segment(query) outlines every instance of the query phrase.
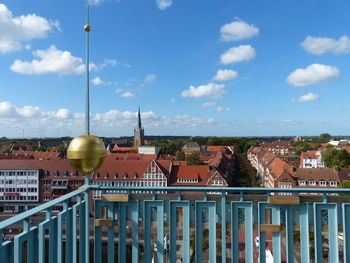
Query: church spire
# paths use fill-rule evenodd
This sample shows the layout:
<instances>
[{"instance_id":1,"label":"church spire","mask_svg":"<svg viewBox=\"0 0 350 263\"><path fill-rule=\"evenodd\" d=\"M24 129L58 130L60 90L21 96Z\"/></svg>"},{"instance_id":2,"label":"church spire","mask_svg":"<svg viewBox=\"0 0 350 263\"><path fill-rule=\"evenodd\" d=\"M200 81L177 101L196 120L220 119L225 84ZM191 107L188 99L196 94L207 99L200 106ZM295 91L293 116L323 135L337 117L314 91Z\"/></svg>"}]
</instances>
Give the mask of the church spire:
<instances>
[{"instance_id":1,"label":"church spire","mask_svg":"<svg viewBox=\"0 0 350 263\"><path fill-rule=\"evenodd\" d=\"M138 147L144 145L144 129L142 128L141 119L140 106L138 109L138 118L137 122L136 127L134 130L134 147Z\"/></svg>"},{"instance_id":2,"label":"church spire","mask_svg":"<svg viewBox=\"0 0 350 263\"><path fill-rule=\"evenodd\" d=\"M142 130L141 120L140 107L138 109L138 116L137 129Z\"/></svg>"}]
</instances>

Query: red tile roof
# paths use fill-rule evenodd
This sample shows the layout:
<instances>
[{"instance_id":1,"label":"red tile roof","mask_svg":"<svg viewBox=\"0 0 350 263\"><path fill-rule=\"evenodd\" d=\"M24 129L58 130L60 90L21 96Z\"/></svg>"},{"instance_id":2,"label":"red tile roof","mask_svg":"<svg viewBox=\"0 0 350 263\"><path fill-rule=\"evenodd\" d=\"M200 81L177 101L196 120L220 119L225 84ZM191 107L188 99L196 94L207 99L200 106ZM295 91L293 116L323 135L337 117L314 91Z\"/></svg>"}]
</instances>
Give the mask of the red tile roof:
<instances>
[{"instance_id":1,"label":"red tile roof","mask_svg":"<svg viewBox=\"0 0 350 263\"><path fill-rule=\"evenodd\" d=\"M125 153L108 153L106 159L107 160L153 160L157 159L157 155L149 154L128 153L127 152Z\"/></svg>"},{"instance_id":2,"label":"red tile roof","mask_svg":"<svg viewBox=\"0 0 350 263\"><path fill-rule=\"evenodd\" d=\"M340 184L340 177L337 171L333 168L298 168L295 173L295 177L308 181L312 180L319 181L336 181Z\"/></svg>"},{"instance_id":3,"label":"red tile roof","mask_svg":"<svg viewBox=\"0 0 350 263\"><path fill-rule=\"evenodd\" d=\"M20 156L27 155L31 155L37 160L46 160L59 159L60 153L61 152L48 152L30 151L12 151L11 155L16 155Z\"/></svg>"},{"instance_id":4,"label":"red tile roof","mask_svg":"<svg viewBox=\"0 0 350 263\"><path fill-rule=\"evenodd\" d=\"M179 165L175 165L172 167L171 176L171 185L177 186L182 185L187 186L191 186L196 185L205 186L209 177L208 165L197 165L189 166ZM180 183L176 181L179 179L191 179L198 180L198 183Z\"/></svg>"},{"instance_id":5,"label":"red tile roof","mask_svg":"<svg viewBox=\"0 0 350 263\"><path fill-rule=\"evenodd\" d=\"M308 150L307 152L303 152L301 153L301 157L299 158L304 159L316 159L320 156L316 153L319 151L315 150Z\"/></svg>"},{"instance_id":6,"label":"red tile roof","mask_svg":"<svg viewBox=\"0 0 350 263\"><path fill-rule=\"evenodd\" d=\"M91 178L94 180L116 180L139 181L141 176L143 175L146 170L146 168L150 165L151 161L147 160L124 160L112 161L108 160L110 161L105 161L103 165L97 170L99 177L96 178L95 175ZM114 175L117 173L118 177L114 179ZM108 175L107 179L104 175Z\"/></svg>"},{"instance_id":7,"label":"red tile roof","mask_svg":"<svg viewBox=\"0 0 350 263\"><path fill-rule=\"evenodd\" d=\"M228 148L233 151L234 151L234 146L207 146L207 149L213 151L217 151L226 150L224 149Z\"/></svg>"},{"instance_id":8,"label":"red tile roof","mask_svg":"<svg viewBox=\"0 0 350 263\"><path fill-rule=\"evenodd\" d=\"M276 177L278 177L282 175L284 171L288 171L291 175L292 173L292 166L291 166L279 158L275 158L268 166L271 170L271 174L272 174Z\"/></svg>"},{"instance_id":9,"label":"red tile roof","mask_svg":"<svg viewBox=\"0 0 350 263\"><path fill-rule=\"evenodd\" d=\"M115 152L120 153L133 151L137 151L137 148L135 147L119 147L116 145L115 145L112 151Z\"/></svg>"}]
</instances>

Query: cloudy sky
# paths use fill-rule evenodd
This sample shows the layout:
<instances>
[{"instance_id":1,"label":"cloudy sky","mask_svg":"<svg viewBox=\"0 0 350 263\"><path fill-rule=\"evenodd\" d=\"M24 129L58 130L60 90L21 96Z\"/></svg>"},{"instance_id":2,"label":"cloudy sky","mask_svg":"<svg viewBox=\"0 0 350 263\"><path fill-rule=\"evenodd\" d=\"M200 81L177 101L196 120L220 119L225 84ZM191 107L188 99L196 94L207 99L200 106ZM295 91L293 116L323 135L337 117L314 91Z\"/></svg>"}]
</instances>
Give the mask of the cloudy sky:
<instances>
[{"instance_id":1,"label":"cloudy sky","mask_svg":"<svg viewBox=\"0 0 350 263\"><path fill-rule=\"evenodd\" d=\"M132 135L136 120L137 107L141 107L146 135L203 135L232 136L275 135L317 135L324 132L341 135L350 135L350 30L350 1L253 0L90 0L91 48L91 132L100 136L115 136ZM51 136L76 136L84 132L84 92L85 82L84 67L85 59L84 32L86 0L10 0L0 2L0 136L16 137Z\"/></svg>"}]
</instances>

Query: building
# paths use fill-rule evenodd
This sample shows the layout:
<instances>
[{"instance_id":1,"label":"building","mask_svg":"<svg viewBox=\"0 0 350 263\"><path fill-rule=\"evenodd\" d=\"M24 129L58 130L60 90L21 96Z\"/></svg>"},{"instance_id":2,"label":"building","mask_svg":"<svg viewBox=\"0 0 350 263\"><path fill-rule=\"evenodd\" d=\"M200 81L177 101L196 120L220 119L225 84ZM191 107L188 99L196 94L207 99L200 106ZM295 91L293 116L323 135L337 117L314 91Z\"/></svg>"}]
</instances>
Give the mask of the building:
<instances>
[{"instance_id":1,"label":"building","mask_svg":"<svg viewBox=\"0 0 350 263\"><path fill-rule=\"evenodd\" d=\"M295 177L297 181L297 187L312 188L328 188L339 187L339 186L341 182L341 177L340 172L333 168L316 168L312 169L304 168L298 168L295 173Z\"/></svg>"},{"instance_id":2,"label":"building","mask_svg":"<svg viewBox=\"0 0 350 263\"><path fill-rule=\"evenodd\" d=\"M55 198L63 195L74 190L83 185L84 181L83 175L78 173L72 169L67 160L0 160L0 212L18 212L27 210L36 206L43 202L49 201Z\"/></svg>"},{"instance_id":3,"label":"building","mask_svg":"<svg viewBox=\"0 0 350 263\"><path fill-rule=\"evenodd\" d=\"M173 165L171 173L171 186L176 186L193 187L197 186L214 187L227 187L228 185L227 181L224 178L219 172L218 170L210 166L204 165L197 165L189 166L179 164L181 165Z\"/></svg>"},{"instance_id":4,"label":"building","mask_svg":"<svg viewBox=\"0 0 350 263\"><path fill-rule=\"evenodd\" d=\"M136 148L140 146L144 145L144 129L142 127L141 122L141 118L140 109L139 107L138 114L138 118L136 128L134 130L134 142L133 146Z\"/></svg>"},{"instance_id":5,"label":"building","mask_svg":"<svg viewBox=\"0 0 350 263\"><path fill-rule=\"evenodd\" d=\"M1 167L0 172L0 212L20 212L28 210L34 207L39 201L39 194L40 190L39 185L39 169L31 168L23 168L16 166L10 166L13 168L7 167L5 168Z\"/></svg>"},{"instance_id":6,"label":"building","mask_svg":"<svg viewBox=\"0 0 350 263\"><path fill-rule=\"evenodd\" d=\"M260 148L264 150L269 151L277 155L288 155L290 152L292 148L287 142L275 142L273 143L261 143L259 146Z\"/></svg>"},{"instance_id":7,"label":"building","mask_svg":"<svg viewBox=\"0 0 350 263\"><path fill-rule=\"evenodd\" d=\"M181 149L185 154L186 155L192 154L194 152L200 152L201 150L201 149L200 145L196 142L186 142L181 148Z\"/></svg>"},{"instance_id":8,"label":"building","mask_svg":"<svg viewBox=\"0 0 350 263\"><path fill-rule=\"evenodd\" d=\"M306 152L302 152L300 158L300 168L323 168L325 167L322 160L322 156L320 151L318 150L310 150Z\"/></svg>"},{"instance_id":9,"label":"building","mask_svg":"<svg viewBox=\"0 0 350 263\"><path fill-rule=\"evenodd\" d=\"M139 154L154 155L158 155L161 149L161 147L159 146L139 146L138 148L138 152Z\"/></svg>"},{"instance_id":10,"label":"building","mask_svg":"<svg viewBox=\"0 0 350 263\"><path fill-rule=\"evenodd\" d=\"M273 153L265 151L259 147L253 147L248 150L248 158L252 166L257 169L258 175L262 182L262 186L269 188L321 188L328 188L339 187L340 183L345 180L348 180L350 172L339 171L332 168L324 168L321 158L321 155L319 151L310 151L303 153L300 158L300 168L297 168L289 162Z\"/></svg>"}]
</instances>

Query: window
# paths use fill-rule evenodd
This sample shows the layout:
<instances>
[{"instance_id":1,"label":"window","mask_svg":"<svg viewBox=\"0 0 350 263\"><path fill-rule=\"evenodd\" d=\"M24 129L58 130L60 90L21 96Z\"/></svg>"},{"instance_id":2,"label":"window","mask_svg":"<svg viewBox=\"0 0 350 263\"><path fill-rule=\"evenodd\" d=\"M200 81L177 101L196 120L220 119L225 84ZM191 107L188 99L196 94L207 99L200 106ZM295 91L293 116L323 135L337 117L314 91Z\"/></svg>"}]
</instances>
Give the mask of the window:
<instances>
[{"instance_id":1,"label":"window","mask_svg":"<svg viewBox=\"0 0 350 263\"><path fill-rule=\"evenodd\" d=\"M306 184L305 180L299 180L298 182L300 186L302 186L306 185Z\"/></svg>"},{"instance_id":2,"label":"window","mask_svg":"<svg viewBox=\"0 0 350 263\"><path fill-rule=\"evenodd\" d=\"M330 186L335 187L337 186L337 182L335 181L330 181Z\"/></svg>"},{"instance_id":3,"label":"window","mask_svg":"<svg viewBox=\"0 0 350 263\"><path fill-rule=\"evenodd\" d=\"M309 181L309 186L316 186L316 181Z\"/></svg>"},{"instance_id":4,"label":"window","mask_svg":"<svg viewBox=\"0 0 350 263\"><path fill-rule=\"evenodd\" d=\"M327 186L327 182L325 181L320 181L319 184L321 186Z\"/></svg>"}]
</instances>

